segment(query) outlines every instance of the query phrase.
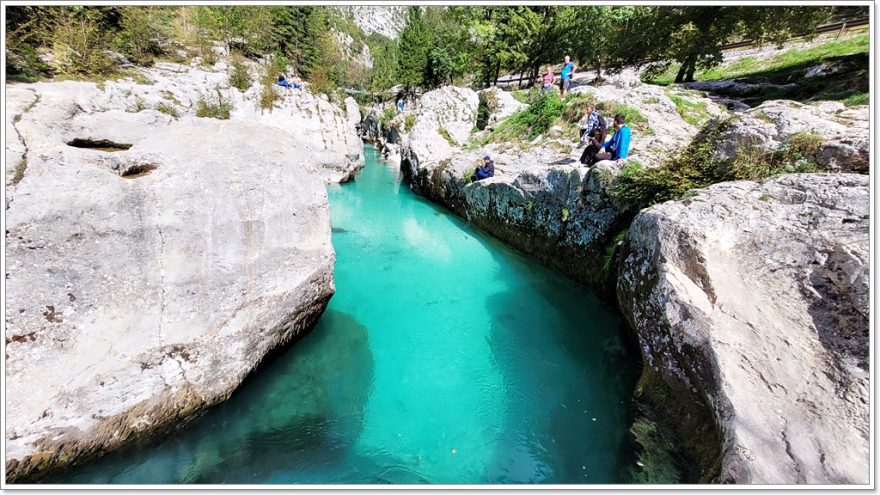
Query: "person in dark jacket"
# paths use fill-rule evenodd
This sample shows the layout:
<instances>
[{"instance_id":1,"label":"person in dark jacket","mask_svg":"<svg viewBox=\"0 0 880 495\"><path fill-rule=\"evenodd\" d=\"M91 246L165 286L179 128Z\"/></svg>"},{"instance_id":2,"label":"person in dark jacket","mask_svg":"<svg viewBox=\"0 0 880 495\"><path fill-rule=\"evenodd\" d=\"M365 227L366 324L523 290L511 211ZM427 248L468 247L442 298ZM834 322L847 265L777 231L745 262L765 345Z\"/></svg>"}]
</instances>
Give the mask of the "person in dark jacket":
<instances>
[{"instance_id":1,"label":"person in dark jacket","mask_svg":"<svg viewBox=\"0 0 880 495\"><path fill-rule=\"evenodd\" d=\"M483 157L483 165L475 169L475 173L471 178L472 181L476 181L486 179L494 176L494 163L488 155L487 155Z\"/></svg>"},{"instance_id":2,"label":"person in dark jacket","mask_svg":"<svg viewBox=\"0 0 880 495\"><path fill-rule=\"evenodd\" d=\"M606 120L593 109L590 115L590 126L586 130L585 136L586 147L580 158L580 163L588 165L592 165L594 157L603 147L608 134ZM593 118L595 115L595 123Z\"/></svg>"}]
</instances>

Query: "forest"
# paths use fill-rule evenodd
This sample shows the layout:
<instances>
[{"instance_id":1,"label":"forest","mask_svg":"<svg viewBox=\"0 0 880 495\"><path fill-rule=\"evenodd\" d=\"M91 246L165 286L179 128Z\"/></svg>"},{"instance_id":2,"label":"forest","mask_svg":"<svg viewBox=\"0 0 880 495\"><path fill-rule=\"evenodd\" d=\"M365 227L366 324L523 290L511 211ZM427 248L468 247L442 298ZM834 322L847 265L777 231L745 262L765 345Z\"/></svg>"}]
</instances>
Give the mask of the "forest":
<instances>
[{"instance_id":1,"label":"forest","mask_svg":"<svg viewBox=\"0 0 880 495\"><path fill-rule=\"evenodd\" d=\"M229 51L255 60L271 56L279 67L291 66L319 92L341 87L376 92L400 84L428 89L446 84L468 85L477 88L492 85L501 75L513 73L536 77L543 64L559 64L564 53L570 55L580 68L598 70L600 75L634 65L648 66L647 74L664 72L672 64L680 65L674 82L692 82L695 71L709 69L720 62L723 44L743 40L772 44L797 36L809 36L820 23L867 16L867 7L637 6L408 6L403 13L403 29L394 40L377 33L364 34L345 7L219 5L215 6L7 6L6 31L6 62L9 81L32 81L60 75L77 78L109 78L115 75L114 54L121 54L134 64L147 66L160 59L180 61L198 56L204 63L213 63L213 46L219 42ZM367 52L369 63L352 63L352 59Z\"/></svg>"}]
</instances>

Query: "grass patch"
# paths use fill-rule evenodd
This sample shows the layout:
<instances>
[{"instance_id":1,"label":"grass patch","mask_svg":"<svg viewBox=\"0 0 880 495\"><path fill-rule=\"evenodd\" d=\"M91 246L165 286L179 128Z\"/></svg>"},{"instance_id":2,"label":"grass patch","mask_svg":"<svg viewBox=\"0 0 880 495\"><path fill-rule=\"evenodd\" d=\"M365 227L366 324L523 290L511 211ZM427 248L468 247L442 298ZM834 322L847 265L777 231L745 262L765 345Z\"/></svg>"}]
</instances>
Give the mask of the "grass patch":
<instances>
[{"instance_id":1,"label":"grass patch","mask_svg":"<svg viewBox=\"0 0 880 495\"><path fill-rule=\"evenodd\" d=\"M611 243L606 248L605 254L603 258L602 271L603 277L607 280L610 275L620 248L622 246L628 232L628 228L625 228L614 236ZM629 162L638 165L638 162L633 161Z\"/></svg>"},{"instance_id":2,"label":"grass patch","mask_svg":"<svg viewBox=\"0 0 880 495\"><path fill-rule=\"evenodd\" d=\"M527 140L531 141L547 131L564 112L567 106L559 96L553 92L538 94L532 99L529 106L516 112L505 120L489 134L486 141L498 142Z\"/></svg>"},{"instance_id":3,"label":"grass patch","mask_svg":"<svg viewBox=\"0 0 880 495\"><path fill-rule=\"evenodd\" d=\"M169 115L175 118L179 118L179 114L175 107L165 102L161 102L154 108L160 112Z\"/></svg>"},{"instance_id":4,"label":"grass patch","mask_svg":"<svg viewBox=\"0 0 880 495\"><path fill-rule=\"evenodd\" d=\"M232 104L229 100L224 99L218 87L216 90L216 97L212 96L208 97L202 94L196 105L196 117L213 118L224 120L229 119L232 108Z\"/></svg>"},{"instance_id":5,"label":"grass patch","mask_svg":"<svg viewBox=\"0 0 880 495\"><path fill-rule=\"evenodd\" d=\"M609 134L612 135L615 131L613 124L613 119L615 115L619 113L625 115L625 123L633 130L647 136L655 134L653 130L649 125L646 117L644 117L638 109L621 103L605 102L600 102L596 107L604 116L608 125Z\"/></svg>"},{"instance_id":6,"label":"grass patch","mask_svg":"<svg viewBox=\"0 0 880 495\"><path fill-rule=\"evenodd\" d=\"M675 104L677 113L688 123L692 125L701 125L709 119L709 115L707 109L707 104L704 102L697 102L681 96L675 95L669 95L669 97Z\"/></svg>"},{"instance_id":7,"label":"grass patch","mask_svg":"<svg viewBox=\"0 0 880 495\"><path fill-rule=\"evenodd\" d=\"M656 104L660 102L659 98L655 97L650 97L643 100L645 104Z\"/></svg>"},{"instance_id":8,"label":"grass patch","mask_svg":"<svg viewBox=\"0 0 880 495\"><path fill-rule=\"evenodd\" d=\"M449 133L445 128L439 126L438 130L439 134L453 147L458 146L458 144L456 141Z\"/></svg>"},{"instance_id":9,"label":"grass patch","mask_svg":"<svg viewBox=\"0 0 880 495\"><path fill-rule=\"evenodd\" d=\"M739 150L731 165L731 172L736 179L757 180L784 173L804 173L821 171L815 160L823 140L819 135L808 133L793 134L777 151L765 152L748 148L744 148Z\"/></svg>"},{"instance_id":10,"label":"grass patch","mask_svg":"<svg viewBox=\"0 0 880 495\"><path fill-rule=\"evenodd\" d=\"M869 104L869 92L858 92L860 93L855 93L844 99L843 102L846 106L865 105Z\"/></svg>"},{"instance_id":11,"label":"grass patch","mask_svg":"<svg viewBox=\"0 0 880 495\"><path fill-rule=\"evenodd\" d=\"M845 102L851 97L860 102L860 94L869 92L869 34L862 34L841 40L828 42L806 49L791 49L769 57L746 57L706 70L698 71L695 75L696 80L703 81L734 79L753 84L763 83L777 86L739 90L731 88L715 90L720 95L741 98L747 105L754 106L771 99L787 99L801 101L836 100ZM672 65L663 73L646 81L655 84L671 84L678 69L678 65ZM821 63L833 68L829 73L806 78L807 71ZM793 84L787 87L775 87L788 84Z\"/></svg>"},{"instance_id":12,"label":"grass patch","mask_svg":"<svg viewBox=\"0 0 880 495\"><path fill-rule=\"evenodd\" d=\"M136 71L131 74L132 79L136 84L145 85L153 85L155 82L142 73L137 71Z\"/></svg>"},{"instance_id":13,"label":"grass patch","mask_svg":"<svg viewBox=\"0 0 880 495\"><path fill-rule=\"evenodd\" d=\"M14 174L11 180L12 184L15 185L19 183L23 178L28 165L26 158L22 158L16 165L14 170Z\"/></svg>"}]
</instances>

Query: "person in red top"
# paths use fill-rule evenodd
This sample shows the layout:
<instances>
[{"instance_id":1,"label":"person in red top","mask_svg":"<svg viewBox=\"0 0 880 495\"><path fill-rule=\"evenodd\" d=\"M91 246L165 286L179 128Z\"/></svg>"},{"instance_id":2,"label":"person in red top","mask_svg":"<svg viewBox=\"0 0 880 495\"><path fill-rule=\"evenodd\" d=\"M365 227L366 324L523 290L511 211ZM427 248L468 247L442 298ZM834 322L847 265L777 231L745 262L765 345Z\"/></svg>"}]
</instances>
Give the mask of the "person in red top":
<instances>
[{"instance_id":1,"label":"person in red top","mask_svg":"<svg viewBox=\"0 0 880 495\"><path fill-rule=\"evenodd\" d=\"M555 75L551 67L548 67L547 72L543 75L542 80L542 87L541 92L542 94L553 90L553 85L555 81Z\"/></svg>"}]
</instances>

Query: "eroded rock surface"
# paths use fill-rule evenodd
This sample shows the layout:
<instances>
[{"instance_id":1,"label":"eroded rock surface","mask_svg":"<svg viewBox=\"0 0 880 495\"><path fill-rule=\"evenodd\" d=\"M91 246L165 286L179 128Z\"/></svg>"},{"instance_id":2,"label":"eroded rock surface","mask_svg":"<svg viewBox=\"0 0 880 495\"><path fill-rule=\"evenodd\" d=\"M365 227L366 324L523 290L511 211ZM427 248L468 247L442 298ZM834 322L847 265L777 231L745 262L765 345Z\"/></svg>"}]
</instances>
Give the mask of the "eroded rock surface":
<instances>
[{"instance_id":1,"label":"eroded rock surface","mask_svg":"<svg viewBox=\"0 0 880 495\"><path fill-rule=\"evenodd\" d=\"M865 105L849 108L838 102L822 102L814 104L805 104L784 100L771 100L732 118L726 131L718 139L716 158L720 160L732 159L740 150L752 148L762 151L777 150L794 137L815 136L819 142L813 158L819 166L830 171L854 172L867 173L869 166L870 141L869 136L869 115Z\"/></svg>"},{"instance_id":2,"label":"eroded rock surface","mask_svg":"<svg viewBox=\"0 0 880 495\"><path fill-rule=\"evenodd\" d=\"M92 83L72 82L6 86L7 101L13 102L9 155L16 159L6 174L6 469L8 482L32 480L52 469L84 460L139 438L178 427L201 410L226 398L272 349L283 345L316 322L333 292L333 255L325 181L340 179L357 168L357 158L346 160L344 151L357 140L354 128L340 108L308 94L288 95L270 115L248 105L247 95L230 88L220 90L236 101L230 120L194 117L198 88L182 87L209 73L192 72L142 85L124 81L98 88ZM174 102L177 112L164 111L159 102ZM20 152L26 166L15 171Z\"/></svg>"},{"instance_id":3,"label":"eroded rock surface","mask_svg":"<svg viewBox=\"0 0 880 495\"><path fill-rule=\"evenodd\" d=\"M684 201L662 203L641 212L632 223L618 285L619 304L639 337L646 366L659 373L668 385L709 405L723 437L719 482L787 484L799 483L864 484L869 482L869 177L853 174L795 174L776 177L762 184L747 181L717 184Z\"/></svg>"}]
</instances>

